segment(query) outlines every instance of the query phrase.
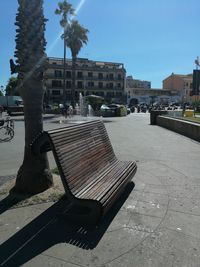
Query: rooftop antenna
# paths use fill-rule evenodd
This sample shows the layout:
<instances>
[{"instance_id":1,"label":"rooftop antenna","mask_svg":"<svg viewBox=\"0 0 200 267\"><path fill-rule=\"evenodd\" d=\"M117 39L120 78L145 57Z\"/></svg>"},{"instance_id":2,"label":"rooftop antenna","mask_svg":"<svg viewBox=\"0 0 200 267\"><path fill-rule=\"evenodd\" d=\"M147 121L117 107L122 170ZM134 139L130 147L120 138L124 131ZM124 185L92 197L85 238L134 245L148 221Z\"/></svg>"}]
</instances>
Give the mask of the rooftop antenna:
<instances>
[{"instance_id":1,"label":"rooftop antenna","mask_svg":"<svg viewBox=\"0 0 200 267\"><path fill-rule=\"evenodd\" d=\"M199 57L197 55L197 58L195 60L196 69L198 70L198 67L200 67Z\"/></svg>"}]
</instances>

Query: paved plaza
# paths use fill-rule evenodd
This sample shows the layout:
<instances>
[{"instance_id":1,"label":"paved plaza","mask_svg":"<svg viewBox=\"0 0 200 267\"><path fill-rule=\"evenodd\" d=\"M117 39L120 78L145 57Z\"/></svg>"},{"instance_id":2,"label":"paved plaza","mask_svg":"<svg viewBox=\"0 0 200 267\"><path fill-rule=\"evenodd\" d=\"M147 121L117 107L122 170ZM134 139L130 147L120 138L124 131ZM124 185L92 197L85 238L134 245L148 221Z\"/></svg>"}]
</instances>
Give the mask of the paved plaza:
<instances>
[{"instance_id":1,"label":"paved plaza","mask_svg":"<svg viewBox=\"0 0 200 267\"><path fill-rule=\"evenodd\" d=\"M104 122L117 157L122 160L132 160L137 162L138 169L133 179L135 187L130 183L125 192L97 229L86 229L73 225L56 215L63 210L66 203L62 201L15 208L5 209L3 205L6 195L0 194L0 266L33 266L104 267L200 267L200 143L158 126L149 125L149 114L133 113L126 117L112 118L101 118ZM1 151L0 160L0 186L8 180L13 178L22 160L23 152L23 122L19 120L16 124L16 135L12 142L0 144ZM60 118L45 120L44 129L50 129L64 125L56 123ZM56 165L50 152L49 155L51 168ZM67 121L72 123L76 118Z\"/></svg>"}]
</instances>

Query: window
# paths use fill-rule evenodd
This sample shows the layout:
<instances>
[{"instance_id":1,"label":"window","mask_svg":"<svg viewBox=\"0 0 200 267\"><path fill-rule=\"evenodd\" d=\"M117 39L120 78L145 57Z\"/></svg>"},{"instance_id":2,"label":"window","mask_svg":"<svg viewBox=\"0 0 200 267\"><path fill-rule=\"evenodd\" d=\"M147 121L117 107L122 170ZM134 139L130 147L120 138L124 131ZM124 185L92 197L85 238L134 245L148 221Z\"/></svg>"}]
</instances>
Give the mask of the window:
<instances>
[{"instance_id":1,"label":"window","mask_svg":"<svg viewBox=\"0 0 200 267\"><path fill-rule=\"evenodd\" d=\"M103 79L103 73L98 73L98 77L99 79Z\"/></svg>"},{"instance_id":2,"label":"window","mask_svg":"<svg viewBox=\"0 0 200 267\"><path fill-rule=\"evenodd\" d=\"M107 92L107 97L114 97L114 92Z\"/></svg>"},{"instance_id":3,"label":"window","mask_svg":"<svg viewBox=\"0 0 200 267\"><path fill-rule=\"evenodd\" d=\"M121 92L117 92L116 95L116 97L122 97L122 93Z\"/></svg>"},{"instance_id":4,"label":"window","mask_svg":"<svg viewBox=\"0 0 200 267\"><path fill-rule=\"evenodd\" d=\"M109 83L109 88L112 89L113 87L113 83Z\"/></svg>"},{"instance_id":5,"label":"window","mask_svg":"<svg viewBox=\"0 0 200 267\"><path fill-rule=\"evenodd\" d=\"M117 86L119 88L121 88L121 83L118 83Z\"/></svg>"},{"instance_id":6,"label":"window","mask_svg":"<svg viewBox=\"0 0 200 267\"><path fill-rule=\"evenodd\" d=\"M122 78L121 74L118 74L118 80L121 80Z\"/></svg>"},{"instance_id":7,"label":"window","mask_svg":"<svg viewBox=\"0 0 200 267\"><path fill-rule=\"evenodd\" d=\"M71 81L66 81L66 88L71 88Z\"/></svg>"},{"instance_id":8,"label":"window","mask_svg":"<svg viewBox=\"0 0 200 267\"><path fill-rule=\"evenodd\" d=\"M70 91L66 91L66 98L67 100L71 100L71 92Z\"/></svg>"},{"instance_id":9,"label":"window","mask_svg":"<svg viewBox=\"0 0 200 267\"><path fill-rule=\"evenodd\" d=\"M60 95L60 91L58 90L52 90L52 95Z\"/></svg>"},{"instance_id":10,"label":"window","mask_svg":"<svg viewBox=\"0 0 200 267\"><path fill-rule=\"evenodd\" d=\"M62 82L59 80L52 80L52 87L62 87Z\"/></svg>"},{"instance_id":11,"label":"window","mask_svg":"<svg viewBox=\"0 0 200 267\"><path fill-rule=\"evenodd\" d=\"M88 82L88 87L94 87L94 82Z\"/></svg>"},{"instance_id":12,"label":"window","mask_svg":"<svg viewBox=\"0 0 200 267\"><path fill-rule=\"evenodd\" d=\"M93 77L93 72L88 72L88 77Z\"/></svg>"},{"instance_id":13,"label":"window","mask_svg":"<svg viewBox=\"0 0 200 267\"><path fill-rule=\"evenodd\" d=\"M80 89L84 88L83 87L83 82L82 81L78 81L77 83L77 87Z\"/></svg>"},{"instance_id":14,"label":"window","mask_svg":"<svg viewBox=\"0 0 200 267\"><path fill-rule=\"evenodd\" d=\"M71 71L66 71L66 76L67 78L71 78Z\"/></svg>"},{"instance_id":15,"label":"window","mask_svg":"<svg viewBox=\"0 0 200 267\"><path fill-rule=\"evenodd\" d=\"M113 73L110 73L109 75L109 79L113 79L114 77Z\"/></svg>"},{"instance_id":16,"label":"window","mask_svg":"<svg viewBox=\"0 0 200 267\"><path fill-rule=\"evenodd\" d=\"M58 70L55 70L54 75L55 73L55 77L62 77L62 71Z\"/></svg>"},{"instance_id":17,"label":"window","mask_svg":"<svg viewBox=\"0 0 200 267\"><path fill-rule=\"evenodd\" d=\"M78 78L82 78L83 77L82 72L78 72L77 75Z\"/></svg>"},{"instance_id":18,"label":"window","mask_svg":"<svg viewBox=\"0 0 200 267\"><path fill-rule=\"evenodd\" d=\"M98 85L99 88L103 88L103 82L99 82Z\"/></svg>"}]
</instances>

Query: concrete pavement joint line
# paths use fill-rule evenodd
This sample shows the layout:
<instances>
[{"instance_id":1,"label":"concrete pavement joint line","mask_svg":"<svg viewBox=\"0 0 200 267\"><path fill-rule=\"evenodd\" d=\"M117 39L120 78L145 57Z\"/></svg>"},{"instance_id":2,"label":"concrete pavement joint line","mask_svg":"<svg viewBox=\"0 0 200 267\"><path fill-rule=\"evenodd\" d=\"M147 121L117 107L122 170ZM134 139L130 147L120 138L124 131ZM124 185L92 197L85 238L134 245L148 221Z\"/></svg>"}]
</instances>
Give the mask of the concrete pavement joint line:
<instances>
[{"instance_id":1,"label":"concrete pavement joint line","mask_svg":"<svg viewBox=\"0 0 200 267\"><path fill-rule=\"evenodd\" d=\"M200 244L200 238L199 238L195 236L190 235L182 232L175 229L172 229L165 226L166 227L162 227L168 230L173 231L177 233L180 233L185 236L188 237L195 239L199 242L199 246Z\"/></svg>"},{"instance_id":2,"label":"concrete pavement joint line","mask_svg":"<svg viewBox=\"0 0 200 267\"><path fill-rule=\"evenodd\" d=\"M168 168L173 170L178 173L182 175L186 178L189 179L189 177L182 172L176 169L171 166L169 166L165 163L161 163L162 165Z\"/></svg>"},{"instance_id":3,"label":"concrete pavement joint line","mask_svg":"<svg viewBox=\"0 0 200 267\"><path fill-rule=\"evenodd\" d=\"M10 210L17 209L15 210L22 208L30 206L36 206L42 204L48 203L52 203L53 205L54 201L53 203L50 199L49 201L39 202L41 203L30 204L18 206L15 207L15 206L9 208L8 210ZM35 208L40 210L40 208L35 207Z\"/></svg>"},{"instance_id":4,"label":"concrete pavement joint line","mask_svg":"<svg viewBox=\"0 0 200 267\"><path fill-rule=\"evenodd\" d=\"M195 239L196 239L197 243L198 241L200 246L200 238L195 236L192 236L181 231L177 231L176 229L172 229L165 226L162 226L162 229L164 229L175 232L181 235Z\"/></svg>"},{"instance_id":5,"label":"concrete pavement joint line","mask_svg":"<svg viewBox=\"0 0 200 267\"><path fill-rule=\"evenodd\" d=\"M139 202L153 204L159 204L161 206L167 206L167 204L161 204L157 201L151 203L151 201L141 200L139 200ZM161 193L161 195L162 195L162 194Z\"/></svg>"},{"instance_id":6,"label":"concrete pavement joint line","mask_svg":"<svg viewBox=\"0 0 200 267\"><path fill-rule=\"evenodd\" d=\"M42 253L40 254L46 257L54 259L59 260L66 263L69 263L75 266L84 267L88 267L85 265L81 265L68 261L65 260L51 255L49 255L45 253Z\"/></svg>"},{"instance_id":7,"label":"concrete pavement joint line","mask_svg":"<svg viewBox=\"0 0 200 267\"><path fill-rule=\"evenodd\" d=\"M108 231L105 233L111 233L121 230L126 229L135 230L139 232L147 233L151 234L155 231L151 230L153 231L149 231L145 229L141 229L135 226L133 227L125 226L120 228L119 228ZM148 216L151 217L155 217L153 216ZM147 216L149 215L145 215L143 216Z\"/></svg>"},{"instance_id":8,"label":"concrete pavement joint line","mask_svg":"<svg viewBox=\"0 0 200 267\"><path fill-rule=\"evenodd\" d=\"M144 213L136 211L132 211L133 215L140 214L138 215L148 216L154 218L162 219L164 217L160 216L152 215L148 215ZM167 205L166 204L166 206L167 206Z\"/></svg>"},{"instance_id":9,"label":"concrete pavement joint line","mask_svg":"<svg viewBox=\"0 0 200 267\"><path fill-rule=\"evenodd\" d=\"M198 217L200 217L200 213L199 215L197 214L192 213L188 212L180 211L169 208L169 211L174 211L172 212L180 213L188 215L192 215Z\"/></svg>"}]
</instances>

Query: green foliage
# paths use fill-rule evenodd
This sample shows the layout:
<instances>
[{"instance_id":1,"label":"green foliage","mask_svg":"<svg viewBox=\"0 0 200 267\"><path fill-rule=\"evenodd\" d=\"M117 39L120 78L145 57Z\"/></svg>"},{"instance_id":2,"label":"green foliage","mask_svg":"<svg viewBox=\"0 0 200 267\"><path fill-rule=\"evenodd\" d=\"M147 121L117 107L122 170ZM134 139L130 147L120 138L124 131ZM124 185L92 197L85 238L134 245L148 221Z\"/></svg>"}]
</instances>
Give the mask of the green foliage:
<instances>
[{"instance_id":1,"label":"green foliage","mask_svg":"<svg viewBox=\"0 0 200 267\"><path fill-rule=\"evenodd\" d=\"M59 2L58 4L58 8L55 10L55 14L57 15L61 15L62 17L60 21L60 25L65 29L67 27L68 23L68 15L74 15L74 8L73 10L72 5L65 0L63 2Z\"/></svg>"},{"instance_id":2,"label":"green foliage","mask_svg":"<svg viewBox=\"0 0 200 267\"><path fill-rule=\"evenodd\" d=\"M6 88L6 95L13 96L18 96L20 95L17 87L18 83L18 81L17 77L11 76L8 81Z\"/></svg>"},{"instance_id":3,"label":"green foliage","mask_svg":"<svg viewBox=\"0 0 200 267\"><path fill-rule=\"evenodd\" d=\"M52 173L59 175L59 171L57 167L56 167L50 171L52 171Z\"/></svg>"},{"instance_id":4,"label":"green foliage","mask_svg":"<svg viewBox=\"0 0 200 267\"><path fill-rule=\"evenodd\" d=\"M71 24L67 26L65 34L65 38L66 44L70 49L72 54L72 58L77 57L78 54L83 45L83 44L87 44L88 40L88 39L87 35L89 31L85 28L79 24L77 20L72 20ZM64 39L64 34L63 37Z\"/></svg>"},{"instance_id":5,"label":"green foliage","mask_svg":"<svg viewBox=\"0 0 200 267\"><path fill-rule=\"evenodd\" d=\"M1 90L0 92L0 96L3 96L3 92Z\"/></svg>"},{"instance_id":6,"label":"green foliage","mask_svg":"<svg viewBox=\"0 0 200 267\"><path fill-rule=\"evenodd\" d=\"M88 95L90 96L86 96L85 98L88 104L91 105L92 109L95 111L101 110L100 109L101 107L105 102L104 98L103 98L99 96L93 95Z\"/></svg>"},{"instance_id":7,"label":"green foliage","mask_svg":"<svg viewBox=\"0 0 200 267\"><path fill-rule=\"evenodd\" d=\"M200 100L197 100L192 103L192 104L195 110L195 111L200 112Z\"/></svg>"}]
</instances>

